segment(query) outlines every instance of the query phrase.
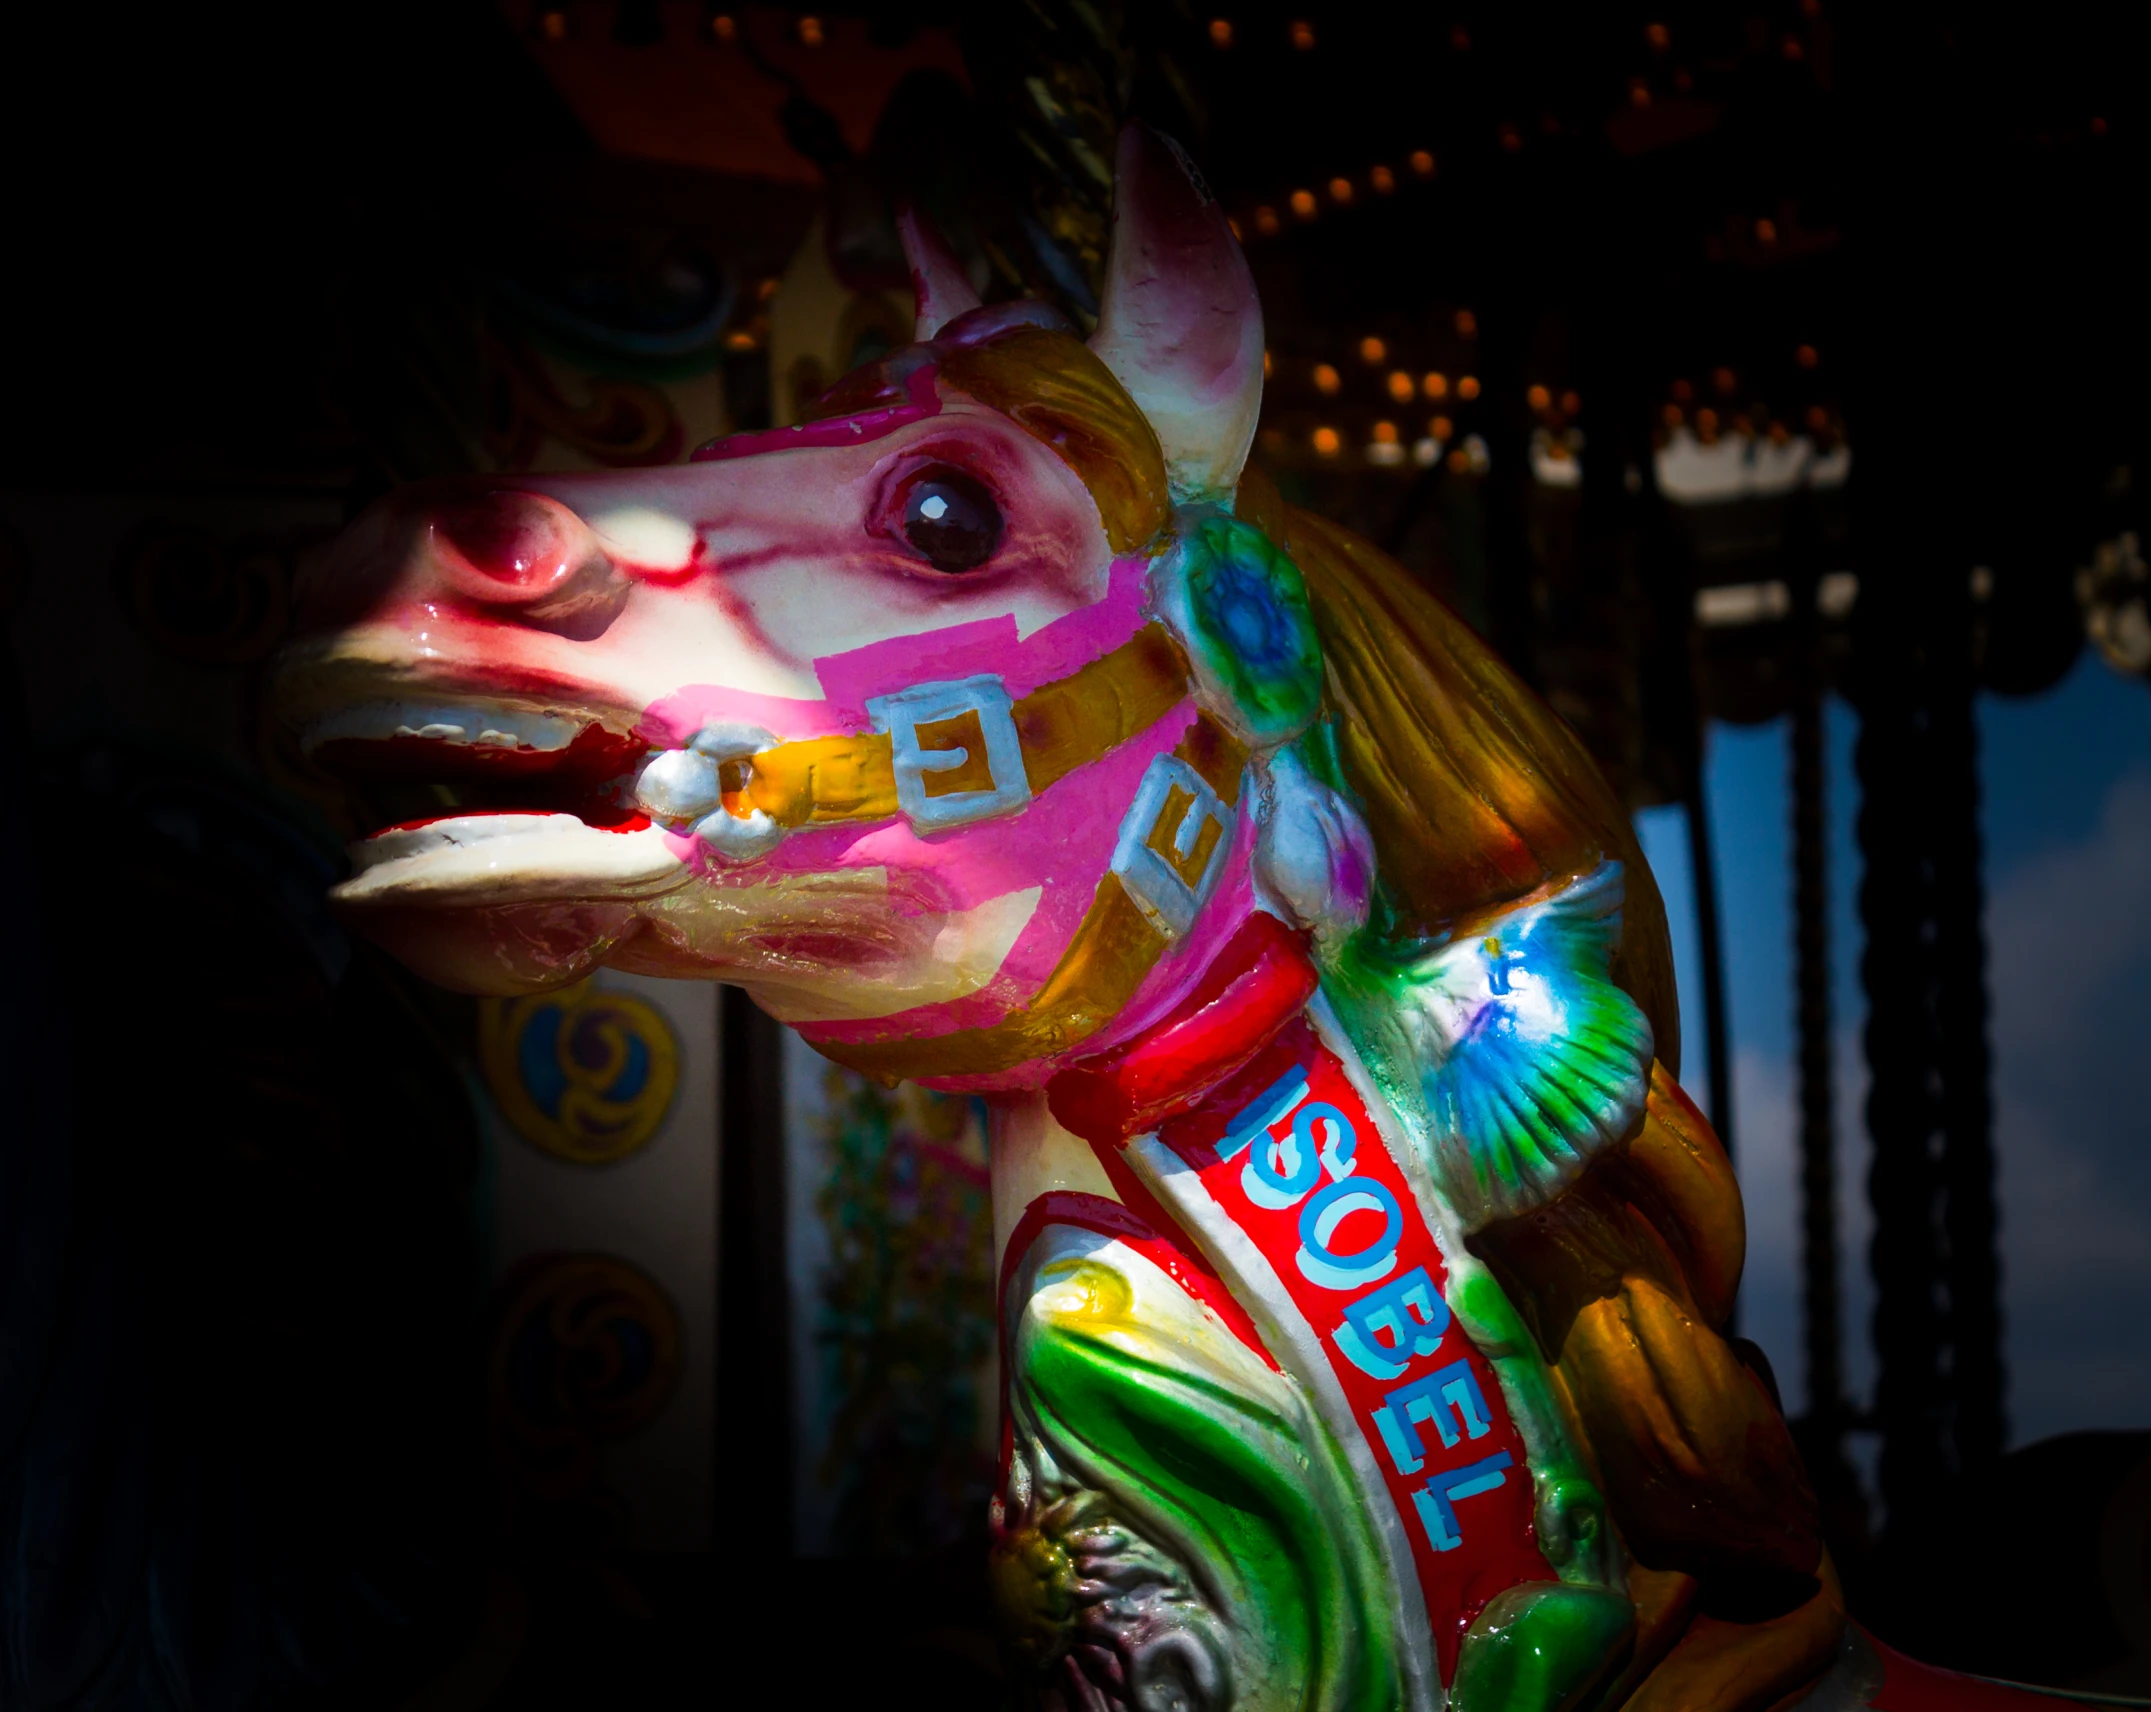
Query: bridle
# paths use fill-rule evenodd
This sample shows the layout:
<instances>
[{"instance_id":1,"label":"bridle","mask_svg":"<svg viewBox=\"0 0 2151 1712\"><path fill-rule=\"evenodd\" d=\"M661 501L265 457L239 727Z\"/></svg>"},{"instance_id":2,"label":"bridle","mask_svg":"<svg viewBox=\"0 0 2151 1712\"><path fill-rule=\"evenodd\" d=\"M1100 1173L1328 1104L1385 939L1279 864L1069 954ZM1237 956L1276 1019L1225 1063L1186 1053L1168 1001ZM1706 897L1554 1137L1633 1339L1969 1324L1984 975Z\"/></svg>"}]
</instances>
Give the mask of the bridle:
<instances>
[{"instance_id":1,"label":"bridle","mask_svg":"<svg viewBox=\"0 0 2151 1712\"><path fill-rule=\"evenodd\" d=\"M735 750L718 758L723 801L696 829L722 855L727 820L748 831L758 855L797 827L903 820L922 837L1025 811L1054 783L1149 730L1189 701L1190 673L1185 651L1164 626L1151 622L1125 643L1073 672L1013 699L995 674L924 683L866 701L872 732L788 741L741 755L736 733L713 739ZM811 1027L800 1031L826 1056L884 1081L991 1074L1068 1052L1120 1012L1168 947L1187 932L1222 875L1233 839L1246 747L1207 713L1200 710L1174 750L1153 756L1121 821L1111 861L1057 966L1031 1000L994 1024L931 1036L869 1041L817 1039Z\"/></svg>"}]
</instances>

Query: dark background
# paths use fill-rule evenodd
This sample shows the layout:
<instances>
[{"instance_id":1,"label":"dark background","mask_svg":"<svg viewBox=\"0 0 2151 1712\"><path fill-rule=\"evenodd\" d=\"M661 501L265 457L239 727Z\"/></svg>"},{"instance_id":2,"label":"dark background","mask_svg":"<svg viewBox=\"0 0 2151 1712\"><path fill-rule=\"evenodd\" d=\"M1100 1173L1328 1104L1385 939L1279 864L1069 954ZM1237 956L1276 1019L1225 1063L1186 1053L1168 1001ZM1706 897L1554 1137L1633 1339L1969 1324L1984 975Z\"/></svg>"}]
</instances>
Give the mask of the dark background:
<instances>
[{"instance_id":1,"label":"dark background","mask_svg":"<svg viewBox=\"0 0 2151 1712\"><path fill-rule=\"evenodd\" d=\"M547 25L652 56L718 52L711 7L382 5L121 17L51 6L14 21L0 76L4 485L27 493L311 494L346 512L406 477L473 467L490 291L588 240L587 205L632 203L649 232L721 232L751 273L777 267L823 208L862 279L889 268L888 196L911 187L991 270L990 296L1034 290L1083 315L1106 206L1065 145L1140 114L1184 138L1248 239L1276 359L1258 453L1291 492L1396 550L1551 698L1637 810L1680 809L1697 880L1704 1092L1740 1150L1721 938L1744 919L1717 900L1706 793L1711 722L1785 726L1790 766L1821 778L1826 706L1853 758L1834 795L1772 804L1806 954L1786 967L1803 1170L1836 1138L1874 1234L1864 1255L1832 1221L1836 1190L1806 1177L1796 1341L1803 1430L1858 1613L1915 1651L1999 1674L2077 1681L2128 1655L2093 1563L2144 1443L2124 1433L2011 1455L1989 1042L1981 709L2080 680L2091 607L2142 601L2142 581L2086 590L2076 573L2142 521L2148 368L2142 299L2145 23L2135 8L1336 7L1297 45L1288 8L1073 7L838 8L881 45L952 31L971 81L905 85L863 152L803 93L785 111L788 177L619 158L530 47ZM471 1358L473 1137L453 1068L468 1018L334 932L301 878L334 876L334 841L295 832L259 755L227 774L76 710L29 706L9 681L7 1128L0 1172L0 1705L621 1704L686 1679L706 1697L770 1680L993 1699L968 1545L927 1566L793 1564L771 1487L739 1472L709 1562L521 1564L536 1637L490 1688L438 1688L482 1648L504 1555ZM1704 514L1657 491L1656 454L1709 413L1716 436L1795 434L1856 453L1845 488ZM1479 378L1429 463L1362 460L1386 421L1410 447L1434 406L1384 395L1390 369ZM1790 610L1744 628L1697 625L1695 591L1778 581ZM782 387L744 309L726 392L741 426ZM1582 434L1580 485L1556 490L1531 478L1533 434ZM0 536L0 613L30 575L114 576L109 567L38 565ZM745 1211L725 1282L743 1303L772 1276ZM742 1464L783 1455L784 1422L728 1421ZM741 1149L726 1164L734 1207L767 1206L767 1170ZM768 1029L728 1012L727 1063L767 1065ZM2076 1118L2131 1150L2142 1123L2120 1098ZM742 1072L734 1126L771 1134L770 1093ZM1817 610L1819 581L1849 569L1861 592L1848 617ZM1058 133L1023 96L1036 74L1066 103ZM2091 896L2056 934L2113 932ZM1834 826L1857 844L1858 874L1826 866ZM26 651L95 647L86 636L16 636ZM1857 895L1832 941L1823 897Z\"/></svg>"}]
</instances>

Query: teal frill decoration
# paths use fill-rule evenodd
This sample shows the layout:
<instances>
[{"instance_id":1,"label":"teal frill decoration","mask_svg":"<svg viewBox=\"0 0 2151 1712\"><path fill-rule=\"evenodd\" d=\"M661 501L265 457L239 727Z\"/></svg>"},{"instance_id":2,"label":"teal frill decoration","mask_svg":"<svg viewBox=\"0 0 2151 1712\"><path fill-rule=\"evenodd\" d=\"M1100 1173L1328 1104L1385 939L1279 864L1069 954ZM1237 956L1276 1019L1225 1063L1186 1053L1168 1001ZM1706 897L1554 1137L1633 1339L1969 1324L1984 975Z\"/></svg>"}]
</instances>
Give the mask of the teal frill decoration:
<instances>
[{"instance_id":1,"label":"teal frill decoration","mask_svg":"<svg viewBox=\"0 0 2151 1712\"><path fill-rule=\"evenodd\" d=\"M1631 1136L1641 1122L1654 1046L1650 1023L1635 1002L1609 980L1610 957L1619 935L1623 885L1622 865L1609 861L1553 896L1494 921L1482 935L1445 946L1411 970L1404 996L1411 1010L1432 1163L1453 1206L1470 1229L1544 1204L1578 1177L1593 1156Z\"/></svg>"}]
</instances>

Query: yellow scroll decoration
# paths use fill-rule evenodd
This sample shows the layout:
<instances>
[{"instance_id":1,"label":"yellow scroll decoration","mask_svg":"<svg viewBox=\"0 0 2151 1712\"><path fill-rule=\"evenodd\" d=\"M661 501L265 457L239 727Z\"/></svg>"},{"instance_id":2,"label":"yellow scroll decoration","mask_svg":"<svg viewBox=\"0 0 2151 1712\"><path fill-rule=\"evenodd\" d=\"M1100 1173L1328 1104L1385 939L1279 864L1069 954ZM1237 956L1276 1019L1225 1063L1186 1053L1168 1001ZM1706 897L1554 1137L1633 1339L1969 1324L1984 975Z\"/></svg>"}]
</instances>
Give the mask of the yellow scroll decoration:
<instances>
[{"instance_id":1,"label":"yellow scroll decoration","mask_svg":"<svg viewBox=\"0 0 2151 1712\"><path fill-rule=\"evenodd\" d=\"M498 1108L518 1133L547 1153L572 1163L602 1166L626 1158L651 1141L669 1111L678 1086L680 1050L676 1036L662 1011L637 996L583 982L565 989L517 998L480 1001L480 1056L483 1075Z\"/></svg>"}]
</instances>

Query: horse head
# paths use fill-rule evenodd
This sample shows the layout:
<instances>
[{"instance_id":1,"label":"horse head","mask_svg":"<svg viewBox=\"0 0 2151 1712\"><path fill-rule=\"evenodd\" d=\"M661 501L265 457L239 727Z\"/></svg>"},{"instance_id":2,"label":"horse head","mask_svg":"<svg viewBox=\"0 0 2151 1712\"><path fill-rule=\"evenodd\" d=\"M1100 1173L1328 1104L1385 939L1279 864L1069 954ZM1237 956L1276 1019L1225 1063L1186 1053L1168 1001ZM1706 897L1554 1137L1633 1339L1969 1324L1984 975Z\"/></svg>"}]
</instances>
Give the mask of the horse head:
<instances>
[{"instance_id":1,"label":"horse head","mask_svg":"<svg viewBox=\"0 0 2151 1712\"><path fill-rule=\"evenodd\" d=\"M1156 574L1174 546L1224 524L1260 402L1263 336L1251 281L1225 221L1162 138L1131 130L1103 318L1088 345L1042 304L983 306L930 231L903 219L919 297L916 342L840 382L801 426L713 441L680 468L421 484L377 504L308 575L280 693L308 751L329 768L449 786L441 812L366 837L337 900L353 920L437 980L476 991L525 991L574 980L598 965L732 980L827 1047L941 1038L919 1067L991 1081L1098 1032L1132 1001L1172 986L1199 911L1246 880L1252 841L1236 803L1253 730L1220 697L1199 705L1205 655ZM1145 842L1171 806L1179 818L1158 850Z\"/></svg>"}]
</instances>

